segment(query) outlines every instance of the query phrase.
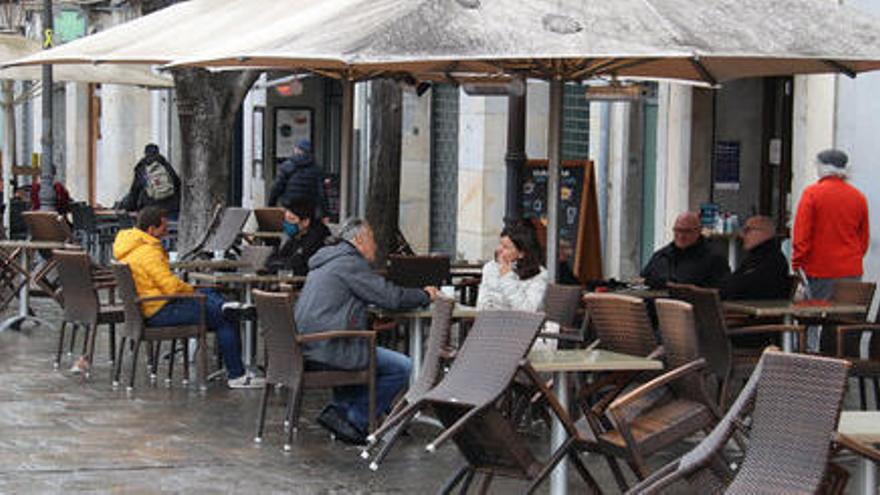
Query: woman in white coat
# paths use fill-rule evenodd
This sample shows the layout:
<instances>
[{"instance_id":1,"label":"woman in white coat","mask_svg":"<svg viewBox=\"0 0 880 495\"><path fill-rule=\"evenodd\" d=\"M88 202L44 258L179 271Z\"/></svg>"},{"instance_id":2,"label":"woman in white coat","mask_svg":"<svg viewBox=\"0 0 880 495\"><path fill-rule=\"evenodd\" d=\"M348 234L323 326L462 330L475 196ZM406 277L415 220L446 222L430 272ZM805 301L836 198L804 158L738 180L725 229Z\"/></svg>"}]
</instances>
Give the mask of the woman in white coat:
<instances>
[{"instance_id":1,"label":"woman in white coat","mask_svg":"<svg viewBox=\"0 0 880 495\"><path fill-rule=\"evenodd\" d=\"M534 312L543 310L545 294L548 281L547 273L542 264L542 254L534 228L526 222L519 222L505 228L500 235L499 244L495 251L495 260L487 262L482 269L482 277L477 302L477 309L504 309Z\"/></svg>"}]
</instances>

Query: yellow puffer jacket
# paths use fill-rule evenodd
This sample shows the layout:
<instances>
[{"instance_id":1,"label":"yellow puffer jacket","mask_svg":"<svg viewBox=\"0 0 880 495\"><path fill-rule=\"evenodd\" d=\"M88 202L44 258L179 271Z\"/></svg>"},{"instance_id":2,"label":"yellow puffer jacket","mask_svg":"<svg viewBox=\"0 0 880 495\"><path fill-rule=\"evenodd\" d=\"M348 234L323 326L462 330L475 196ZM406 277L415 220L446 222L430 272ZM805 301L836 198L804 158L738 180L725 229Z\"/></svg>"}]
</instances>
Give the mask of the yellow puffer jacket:
<instances>
[{"instance_id":1,"label":"yellow puffer jacket","mask_svg":"<svg viewBox=\"0 0 880 495\"><path fill-rule=\"evenodd\" d=\"M137 228L121 230L117 235L113 245L113 255L119 261L129 265L136 287L137 292L140 297L146 297L177 294L188 294L194 291L193 287L177 278L171 270L166 252L161 244L160 240ZM142 314L149 319L169 301L155 301L142 303Z\"/></svg>"}]
</instances>

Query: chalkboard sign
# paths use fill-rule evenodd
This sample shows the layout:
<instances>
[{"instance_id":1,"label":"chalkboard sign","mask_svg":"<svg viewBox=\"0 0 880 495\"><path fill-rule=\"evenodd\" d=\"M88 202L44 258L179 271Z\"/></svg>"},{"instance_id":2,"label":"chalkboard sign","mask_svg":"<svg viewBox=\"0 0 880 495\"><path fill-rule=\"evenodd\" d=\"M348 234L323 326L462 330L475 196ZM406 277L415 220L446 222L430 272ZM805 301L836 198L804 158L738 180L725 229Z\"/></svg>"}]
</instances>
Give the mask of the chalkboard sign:
<instances>
[{"instance_id":1,"label":"chalkboard sign","mask_svg":"<svg viewBox=\"0 0 880 495\"><path fill-rule=\"evenodd\" d=\"M564 160L560 169L559 204L559 238L562 244L567 244L572 248L573 271L582 282L601 278L601 266L597 200L592 162L587 160ZM540 219L542 225L546 227L547 210L548 160L527 160L522 183L522 207L523 217Z\"/></svg>"},{"instance_id":2,"label":"chalkboard sign","mask_svg":"<svg viewBox=\"0 0 880 495\"><path fill-rule=\"evenodd\" d=\"M338 174L327 174L325 176L323 185L324 189L324 194L328 211L324 214L329 217L331 223L339 223L340 199L340 184Z\"/></svg>"}]
</instances>

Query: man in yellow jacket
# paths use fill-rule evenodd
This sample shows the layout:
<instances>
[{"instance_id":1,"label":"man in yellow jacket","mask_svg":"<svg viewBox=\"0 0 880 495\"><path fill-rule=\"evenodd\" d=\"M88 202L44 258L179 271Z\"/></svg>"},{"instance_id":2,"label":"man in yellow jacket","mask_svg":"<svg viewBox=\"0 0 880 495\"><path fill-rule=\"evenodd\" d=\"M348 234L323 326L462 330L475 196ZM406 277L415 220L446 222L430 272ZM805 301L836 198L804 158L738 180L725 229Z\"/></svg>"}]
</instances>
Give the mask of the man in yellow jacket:
<instances>
[{"instance_id":1,"label":"man in yellow jacket","mask_svg":"<svg viewBox=\"0 0 880 495\"><path fill-rule=\"evenodd\" d=\"M140 211L135 228L123 230L118 233L113 246L114 258L130 267L138 295L142 297L193 293L195 289L174 275L171 270L167 254L160 240L167 232L167 214L159 207L145 207ZM222 315L223 298L213 290L200 289L206 296L206 316L209 329L215 331L227 372L228 384L231 388L254 388L263 386L263 379L249 376L245 371L241 358L241 347L236 326ZM197 301L190 299L171 301L150 301L142 304L142 311L148 326L170 326L196 324L200 316L200 307Z\"/></svg>"}]
</instances>

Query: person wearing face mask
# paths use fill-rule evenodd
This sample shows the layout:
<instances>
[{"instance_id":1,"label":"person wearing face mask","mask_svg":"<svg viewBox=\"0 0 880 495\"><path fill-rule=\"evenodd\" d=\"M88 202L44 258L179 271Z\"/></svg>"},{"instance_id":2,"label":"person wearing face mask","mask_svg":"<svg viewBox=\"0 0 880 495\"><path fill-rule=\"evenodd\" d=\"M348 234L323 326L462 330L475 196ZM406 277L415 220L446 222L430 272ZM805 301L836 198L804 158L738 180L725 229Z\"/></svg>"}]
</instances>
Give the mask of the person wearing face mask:
<instances>
[{"instance_id":1,"label":"person wearing face mask","mask_svg":"<svg viewBox=\"0 0 880 495\"><path fill-rule=\"evenodd\" d=\"M285 203L285 217L283 226L286 237L280 249L267 260L266 267L267 271L274 272L282 270L291 270L296 275L305 276L308 271L308 260L319 249L325 245L325 241L330 234L328 228L321 222L315 220L315 206L308 200L292 200Z\"/></svg>"},{"instance_id":2,"label":"person wearing face mask","mask_svg":"<svg viewBox=\"0 0 880 495\"><path fill-rule=\"evenodd\" d=\"M523 222L508 226L501 233L498 246L495 251L495 260L489 262L483 267L477 302L477 309L496 309L515 310L535 312L543 309L548 277L546 270L542 265L541 251L534 228Z\"/></svg>"}]
</instances>

